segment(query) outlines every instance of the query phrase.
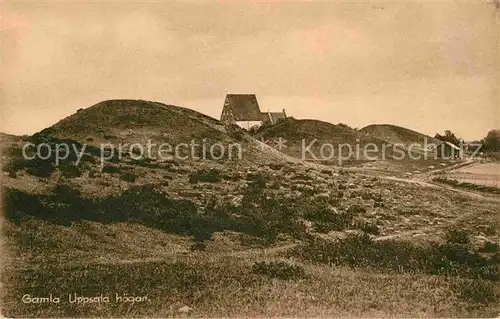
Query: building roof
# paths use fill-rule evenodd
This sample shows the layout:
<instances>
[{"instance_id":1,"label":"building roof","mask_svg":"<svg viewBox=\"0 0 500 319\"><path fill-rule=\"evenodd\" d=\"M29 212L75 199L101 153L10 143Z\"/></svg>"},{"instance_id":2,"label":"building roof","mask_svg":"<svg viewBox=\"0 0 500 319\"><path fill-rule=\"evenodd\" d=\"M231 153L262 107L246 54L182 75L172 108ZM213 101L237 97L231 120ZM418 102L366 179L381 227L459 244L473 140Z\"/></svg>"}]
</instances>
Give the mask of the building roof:
<instances>
[{"instance_id":1,"label":"building roof","mask_svg":"<svg viewBox=\"0 0 500 319\"><path fill-rule=\"evenodd\" d=\"M262 121L262 118L260 110L255 94L227 94L226 99L224 104L224 108L230 108L235 121Z\"/></svg>"},{"instance_id":2,"label":"building roof","mask_svg":"<svg viewBox=\"0 0 500 319\"><path fill-rule=\"evenodd\" d=\"M278 120L286 118L285 113L283 112L267 112L269 119L271 122L272 123L276 123Z\"/></svg>"}]
</instances>

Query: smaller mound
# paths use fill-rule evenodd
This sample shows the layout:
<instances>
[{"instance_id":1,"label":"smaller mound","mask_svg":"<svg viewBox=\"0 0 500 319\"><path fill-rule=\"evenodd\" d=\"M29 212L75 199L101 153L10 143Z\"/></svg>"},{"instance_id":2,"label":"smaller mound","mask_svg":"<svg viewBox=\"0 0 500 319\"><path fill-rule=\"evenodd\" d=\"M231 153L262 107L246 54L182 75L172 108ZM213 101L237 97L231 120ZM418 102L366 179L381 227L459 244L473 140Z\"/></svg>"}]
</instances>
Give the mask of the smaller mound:
<instances>
[{"instance_id":1,"label":"smaller mound","mask_svg":"<svg viewBox=\"0 0 500 319\"><path fill-rule=\"evenodd\" d=\"M327 163L330 161L338 162L340 157L349 158L343 162L354 162L372 160L383 157L388 158L392 158L392 150L389 143L372 136L347 128L347 127L317 120L312 120L308 119L302 120L287 118L274 125L262 128L255 136L258 140L266 142L271 145L278 143L280 139L287 141L281 146L281 151L291 156L307 160L312 160ZM385 154L381 154L385 144ZM365 148L368 152L364 152Z\"/></svg>"},{"instance_id":2,"label":"smaller mound","mask_svg":"<svg viewBox=\"0 0 500 319\"><path fill-rule=\"evenodd\" d=\"M398 144L403 145L406 149L412 144L420 144L422 147L414 147L413 150L418 151L424 151L424 143L431 144L440 145L442 142L425 134L402 127L394 125L386 124L374 124L365 127L360 130L362 132L370 135L379 139L383 140L392 144Z\"/></svg>"}]
</instances>

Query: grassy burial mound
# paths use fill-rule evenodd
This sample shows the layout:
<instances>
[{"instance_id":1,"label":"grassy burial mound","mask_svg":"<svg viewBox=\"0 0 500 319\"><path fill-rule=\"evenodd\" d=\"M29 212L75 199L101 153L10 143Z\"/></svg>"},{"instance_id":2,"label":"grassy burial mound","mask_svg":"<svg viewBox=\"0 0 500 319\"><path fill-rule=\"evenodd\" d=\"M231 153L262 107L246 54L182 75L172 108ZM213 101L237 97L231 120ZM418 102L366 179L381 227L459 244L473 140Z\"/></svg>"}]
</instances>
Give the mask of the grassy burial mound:
<instances>
[{"instance_id":1,"label":"grassy burial mound","mask_svg":"<svg viewBox=\"0 0 500 319\"><path fill-rule=\"evenodd\" d=\"M275 125L264 127L258 131L255 137L260 140L268 142L271 145L279 146L277 144L280 138L286 141L281 151L289 155L303 159L308 160L318 161L325 164L334 163L339 163L339 157L342 164L357 163L375 159L392 158L394 151L390 143L384 141L376 137L370 136L341 125L337 125L317 120L300 120L289 118L279 122Z\"/></svg>"},{"instance_id":2,"label":"grassy burial mound","mask_svg":"<svg viewBox=\"0 0 500 319\"><path fill-rule=\"evenodd\" d=\"M365 127L360 130L362 132L369 135L388 142L394 144L399 144L403 145L407 148L412 144L416 143L421 145L421 147L416 146L412 149L416 152L424 153L424 144L426 140L428 144L432 144L439 145L443 143L436 139L424 134L402 127L394 125L384 124L373 124Z\"/></svg>"},{"instance_id":3,"label":"grassy burial mound","mask_svg":"<svg viewBox=\"0 0 500 319\"><path fill-rule=\"evenodd\" d=\"M185 153L189 153L191 149L191 143L195 144L195 152L202 152L202 145L204 141L208 151L213 143L219 142L225 145L233 143L244 143L249 141L249 137L236 128L227 128L214 119L192 110L162 103L139 100L110 100L101 102L86 109L79 110L78 112L35 134L34 138L41 140L51 139L76 141L97 147L103 144L121 145L125 150L127 145L138 143L144 148L148 147L148 143L153 144L153 150L158 151L159 144L169 144L164 146L165 151L175 152L177 145ZM187 147L180 144L188 144Z\"/></svg>"}]
</instances>

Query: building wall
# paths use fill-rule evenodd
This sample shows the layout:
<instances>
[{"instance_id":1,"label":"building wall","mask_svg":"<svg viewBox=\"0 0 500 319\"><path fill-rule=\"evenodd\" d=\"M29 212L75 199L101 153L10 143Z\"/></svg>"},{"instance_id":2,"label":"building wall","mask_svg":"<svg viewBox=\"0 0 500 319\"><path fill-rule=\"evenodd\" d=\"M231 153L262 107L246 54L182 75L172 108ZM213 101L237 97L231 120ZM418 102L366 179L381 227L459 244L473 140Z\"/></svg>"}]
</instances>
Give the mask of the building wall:
<instances>
[{"instance_id":1,"label":"building wall","mask_svg":"<svg viewBox=\"0 0 500 319\"><path fill-rule=\"evenodd\" d=\"M258 125L256 126L261 126L263 122L261 121L236 121L236 124L242 128L248 130L252 127Z\"/></svg>"},{"instance_id":2,"label":"building wall","mask_svg":"<svg viewBox=\"0 0 500 319\"><path fill-rule=\"evenodd\" d=\"M448 145L444 144L437 146L437 157L440 158L450 159L454 158L458 158L462 155L461 154L460 150L453 149L453 148Z\"/></svg>"}]
</instances>

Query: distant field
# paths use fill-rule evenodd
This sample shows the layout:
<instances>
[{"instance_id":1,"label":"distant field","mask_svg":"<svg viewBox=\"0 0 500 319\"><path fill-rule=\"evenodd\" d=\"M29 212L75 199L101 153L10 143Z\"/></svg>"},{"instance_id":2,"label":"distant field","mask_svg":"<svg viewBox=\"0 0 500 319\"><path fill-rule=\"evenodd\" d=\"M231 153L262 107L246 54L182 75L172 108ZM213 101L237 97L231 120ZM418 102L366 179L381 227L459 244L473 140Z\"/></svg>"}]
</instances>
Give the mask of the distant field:
<instances>
[{"instance_id":1,"label":"distant field","mask_svg":"<svg viewBox=\"0 0 500 319\"><path fill-rule=\"evenodd\" d=\"M483 163L458 169L452 172L449 177L456 180L460 182L466 182L481 185L496 187L500 187L500 163Z\"/></svg>"}]
</instances>

